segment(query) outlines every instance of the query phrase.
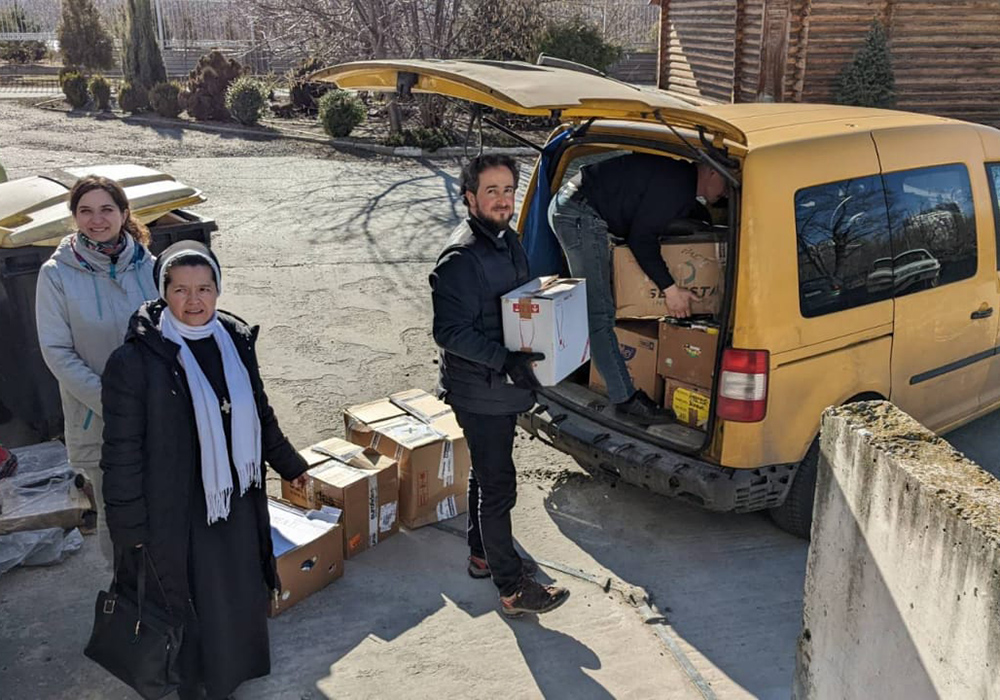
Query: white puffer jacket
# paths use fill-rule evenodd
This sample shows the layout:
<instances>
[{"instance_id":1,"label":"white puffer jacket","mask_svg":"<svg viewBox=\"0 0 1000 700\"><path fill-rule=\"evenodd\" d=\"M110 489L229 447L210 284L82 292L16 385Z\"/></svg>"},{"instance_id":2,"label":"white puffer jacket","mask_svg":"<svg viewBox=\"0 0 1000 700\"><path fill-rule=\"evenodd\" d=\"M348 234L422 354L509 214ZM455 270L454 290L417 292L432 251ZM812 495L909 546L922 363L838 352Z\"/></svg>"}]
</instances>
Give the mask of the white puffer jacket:
<instances>
[{"instance_id":1,"label":"white puffer jacket","mask_svg":"<svg viewBox=\"0 0 1000 700\"><path fill-rule=\"evenodd\" d=\"M129 235L127 246L114 265L109 257L86 248L71 235L63 239L51 257L40 269L36 293L36 319L40 346L44 360L59 383L64 417L64 433L70 462L78 465L100 460L103 427L101 403L101 376L108 358L123 342L130 318L143 302L158 297L153 278L154 257Z\"/></svg>"}]
</instances>

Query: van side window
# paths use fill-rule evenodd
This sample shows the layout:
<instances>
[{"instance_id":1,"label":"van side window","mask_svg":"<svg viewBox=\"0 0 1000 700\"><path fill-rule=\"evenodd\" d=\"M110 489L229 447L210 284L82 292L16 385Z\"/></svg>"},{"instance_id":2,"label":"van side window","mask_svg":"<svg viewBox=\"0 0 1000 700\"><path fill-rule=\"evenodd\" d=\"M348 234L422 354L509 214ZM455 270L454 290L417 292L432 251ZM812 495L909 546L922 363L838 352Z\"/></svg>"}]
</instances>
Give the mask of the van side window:
<instances>
[{"instance_id":1,"label":"van side window","mask_svg":"<svg viewBox=\"0 0 1000 700\"><path fill-rule=\"evenodd\" d=\"M996 163L990 163L986 165L991 189L992 203L993 201L994 226L996 234L998 257L998 270L1000 270L1000 164Z\"/></svg>"},{"instance_id":2,"label":"van side window","mask_svg":"<svg viewBox=\"0 0 1000 700\"><path fill-rule=\"evenodd\" d=\"M892 260L889 225L882 182L878 174L804 188L796 192L795 201L800 306L803 317L815 317L871 303L889 298L892 292Z\"/></svg>"},{"instance_id":3,"label":"van side window","mask_svg":"<svg viewBox=\"0 0 1000 700\"><path fill-rule=\"evenodd\" d=\"M888 173L883 176L892 234L892 243L894 252L893 281L894 295L900 296L975 276L977 264L977 243L972 190L967 168L961 163Z\"/></svg>"}]
</instances>

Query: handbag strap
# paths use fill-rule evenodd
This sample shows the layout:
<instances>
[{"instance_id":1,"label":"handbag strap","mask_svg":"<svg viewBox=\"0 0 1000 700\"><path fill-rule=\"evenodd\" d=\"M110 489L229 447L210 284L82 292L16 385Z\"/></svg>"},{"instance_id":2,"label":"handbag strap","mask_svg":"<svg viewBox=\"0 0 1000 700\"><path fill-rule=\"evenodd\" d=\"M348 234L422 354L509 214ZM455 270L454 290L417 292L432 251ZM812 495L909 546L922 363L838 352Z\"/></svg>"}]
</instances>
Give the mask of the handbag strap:
<instances>
[{"instance_id":1,"label":"handbag strap","mask_svg":"<svg viewBox=\"0 0 1000 700\"><path fill-rule=\"evenodd\" d=\"M124 553L121 547L115 546L113 548L113 571L112 580L108 590L112 596L116 596L118 592L117 590L117 586L119 574L124 558Z\"/></svg>"},{"instance_id":2,"label":"handbag strap","mask_svg":"<svg viewBox=\"0 0 1000 700\"><path fill-rule=\"evenodd\" d=\"M153 579L156 583L163 600L167 613L172 615L173 611L161 580L157 572L152 558L144 549L145 559L151 571L152 571Z\"/></svg>"},{"instance_id":3,"label":"handbag strap","mask_svg":"<svg viewBox=\"0 0 1000 700\"><path fill-rule=\"evenodd\" d=\"M146 595L146 586L147 566L152 570L153 576L161 595L168 614L173 615L173 611L161 581L157 573L153 562L145 547L140 547L139 552L142 561L137 573L137 619L135 629L135 636L138 637L141 630L143 605ZM119 547L114 547L114 556L113 575L108 594L113 598L118 596L118 584L119 574L124 560L125 550ZM113 601L111 607L106 613L113 609Z\"/></svg>"},{"instance_id":4,"label":"handbag strap","mask_svg":"<svg viewBox=\"0 0 1000 700\"><path fill-rule=\"evenodd\" d=\"M138 637L142 623L142 615L143 605L146 595L146 585L147 567L152 570L153 577L161 594L167 613L172 616L173 612L170 603L151 557L143 546L141 549L142 562L138 572L137 585L137 592L138 596L137 605L137 618L135 630L135 635Z\"/></svg>"}]
</instances>

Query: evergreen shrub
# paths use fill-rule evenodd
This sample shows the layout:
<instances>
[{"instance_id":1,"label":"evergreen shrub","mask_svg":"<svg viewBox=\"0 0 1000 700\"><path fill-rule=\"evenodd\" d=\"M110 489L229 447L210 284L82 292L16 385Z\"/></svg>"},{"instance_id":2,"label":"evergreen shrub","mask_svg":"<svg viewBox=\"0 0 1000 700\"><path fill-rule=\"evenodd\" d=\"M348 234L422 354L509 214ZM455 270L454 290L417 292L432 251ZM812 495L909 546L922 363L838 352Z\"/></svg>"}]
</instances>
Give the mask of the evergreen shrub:
<instances>
[{"instance_id":1,"label":"evergreen shrub","mask_svg":"<svg viewBox=\"0 0 1000 700\"><path fill-rule=\"evenodd\" d=\"M337 89L329 91L320 98L319 105L319 120L327 134L335 138L340 138L348 136L352 130L362 123L367 115L363 104L357 96L347 91Z\"/></svg>"},{"instance_id":2,"label":"evergreen shrub","mask_svg":"<svg viewBox=\"0 0 1000 700\"><path fill-rule=\"evenodd\" d=\"M257 124L266 112L268 105L268 90L261 82L249 76L242 76L233 81L229 86L226 93L225 106L231 116L240 124L249 125Z\"/></svg>"}]
</instances>

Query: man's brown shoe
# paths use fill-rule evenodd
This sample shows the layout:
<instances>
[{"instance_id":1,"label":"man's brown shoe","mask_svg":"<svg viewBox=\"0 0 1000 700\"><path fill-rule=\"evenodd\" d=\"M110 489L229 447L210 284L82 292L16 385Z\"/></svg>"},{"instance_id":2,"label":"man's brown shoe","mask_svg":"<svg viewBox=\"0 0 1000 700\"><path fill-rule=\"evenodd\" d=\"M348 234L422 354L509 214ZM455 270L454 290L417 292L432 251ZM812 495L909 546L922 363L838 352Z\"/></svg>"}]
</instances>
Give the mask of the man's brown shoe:
<instances>
[{"instance_id":1,"label":"man's brown shoe","mask_svg":"<svg viewBox=\"0 0 1000 700\"><path fill-rule=\"evenodd\" d=\"M519 617L525 613L543 614L560 606L569 596L569 591L561 587L543 585L531 578L523 577L516 592L512 595L500 597L502 614L507 617L514 618Z\"/></svg>"}]
</instances>

